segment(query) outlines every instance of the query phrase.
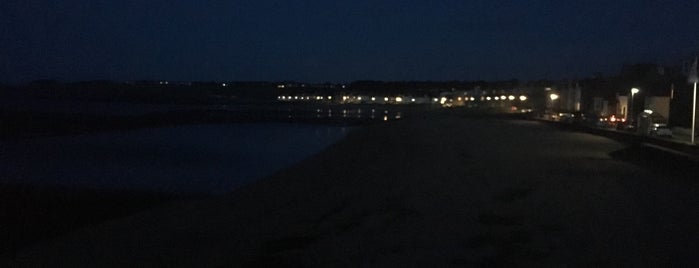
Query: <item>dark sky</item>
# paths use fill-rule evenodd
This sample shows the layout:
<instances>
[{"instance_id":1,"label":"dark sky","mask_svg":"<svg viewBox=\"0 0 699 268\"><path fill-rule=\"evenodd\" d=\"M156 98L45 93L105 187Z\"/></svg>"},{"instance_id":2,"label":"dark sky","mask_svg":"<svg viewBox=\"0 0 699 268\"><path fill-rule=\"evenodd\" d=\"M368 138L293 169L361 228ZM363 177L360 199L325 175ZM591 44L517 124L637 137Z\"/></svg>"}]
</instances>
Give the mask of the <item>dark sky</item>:
<instances>
[{"instance_id":1,"label":"dark sky","mask_svg":"<svg viewBox=\"0 0 699 268\"><path fill-rule=\"evenodd\" d=\"M699 52L699 1L432 1L390 0L316 1L274 1L262 0L240 1L127 0L99 1L58 0L54 1L0 0L0 81L16 83L36 79L84 80L89 79L133 80L137 79L198 80L294 80L315 82L328 81L342 82L363 79L392 80L445 80L570 78L588 76L595 72L616 73L623 63L646 61L662 63L677 63Z\"/></svg>"}]
</instances>

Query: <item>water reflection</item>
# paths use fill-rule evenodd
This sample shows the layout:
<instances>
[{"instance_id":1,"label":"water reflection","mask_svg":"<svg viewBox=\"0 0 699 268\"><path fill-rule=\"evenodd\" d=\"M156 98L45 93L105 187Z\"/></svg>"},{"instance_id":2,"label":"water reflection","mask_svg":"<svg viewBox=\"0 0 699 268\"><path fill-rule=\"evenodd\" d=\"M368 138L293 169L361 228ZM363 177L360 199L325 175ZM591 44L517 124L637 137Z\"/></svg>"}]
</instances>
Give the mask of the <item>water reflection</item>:
<instances>
[{"instance_id":1,"label":"water reflection","mask_svg":"<svg viewBox=\"0 0 699 268\"><path fill-rule=\"evenodd\" d=\"M310 115L302 110L293 111L289 111L288 117L300 119L306 118L325 119L334 119L347 120L351 119L378 120L384 121L399 120L405 116L402 112L398 111L385 110L379 111L380 115L376 115L377 112L375 108L369 109L364 109L360 108L352 109L342 108L341 114L333 113L333 109L330 108L326 109L319 108L315 109L309 109Z\"/></svg>"}]
</instances>

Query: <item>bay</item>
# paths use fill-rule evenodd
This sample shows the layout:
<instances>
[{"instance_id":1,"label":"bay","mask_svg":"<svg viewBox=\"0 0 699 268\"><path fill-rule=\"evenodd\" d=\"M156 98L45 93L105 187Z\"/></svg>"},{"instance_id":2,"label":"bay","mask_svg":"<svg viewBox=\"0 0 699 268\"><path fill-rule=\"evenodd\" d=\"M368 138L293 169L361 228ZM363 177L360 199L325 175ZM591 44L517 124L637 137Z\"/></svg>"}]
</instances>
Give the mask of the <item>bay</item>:
<instances>
[{"instance_id":1,"label":"bay","mask_svg":"<svg viewBox=\"0 0 699 268\"><path fill-rule=\"evenodd\" d=\"M223 124L187 125L172 127L156 128L10 141L0 143L0 179L1 183L18 183L45 186L63 186L84 188L124 190L140 190L184 194L220 194L228 192L294 164L317 153L343 138L350 129L346 127L276 123L252 123L248 124Z\"/></svg>"}]
</instances>

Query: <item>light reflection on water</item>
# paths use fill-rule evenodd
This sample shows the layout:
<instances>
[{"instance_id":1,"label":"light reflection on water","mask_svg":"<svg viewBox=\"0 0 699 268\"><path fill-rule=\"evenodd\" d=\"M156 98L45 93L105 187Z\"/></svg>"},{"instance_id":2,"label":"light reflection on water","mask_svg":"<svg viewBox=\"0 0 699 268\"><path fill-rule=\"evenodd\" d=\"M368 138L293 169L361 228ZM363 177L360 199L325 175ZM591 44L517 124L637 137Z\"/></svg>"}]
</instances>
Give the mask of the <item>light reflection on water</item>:
<instances>
[{"instance_id":1,"label":"light reflection on water","mask_svg":"<svg viewBox=\"0 0 699 268\"><path fill-rule=\"evenodd\" d=\"M383 121L398 120L403 118L403 112L386 110L380 111L381 116L376 117L376 109L364 110L360 108L352 109L343 109L335 111L330 108L326 109L312 109L308 111L314 114L312 115L306 115L301 111L288 110L288 118L299 119L306 117L318 119L348 119L353 118L360 119L364 118L367 120L379 120Z\"/></svg>"}]
</instances>

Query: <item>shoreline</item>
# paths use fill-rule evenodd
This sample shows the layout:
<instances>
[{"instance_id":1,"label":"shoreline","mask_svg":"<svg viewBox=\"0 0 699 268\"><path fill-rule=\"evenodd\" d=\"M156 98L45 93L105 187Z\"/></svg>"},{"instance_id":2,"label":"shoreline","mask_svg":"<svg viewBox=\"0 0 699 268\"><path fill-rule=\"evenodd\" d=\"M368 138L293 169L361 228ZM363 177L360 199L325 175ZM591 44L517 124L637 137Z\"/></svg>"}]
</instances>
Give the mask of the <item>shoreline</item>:
<instances>
[{"instance_id":1,"label":"shoreline","mask_svg":"<svg viewBox=\"0 0 699 268\"><path fill-rule=\"evenodd\" d=\"M401 107L393 105L294 105L283 104L266 107L254 105L245 105L233 106L234 109L224 107L218 108L176 110L161 112L151 112L140 115L122 115L67 113L55 113L44 111L30 111L0 110L0 124L5 126L0 132L0 141L7 141L45 137L66 136L90 133L159 127L168 127L182 125L239 123L294 123L320 125L357 126L374 124L401 119L400 117L417 116L422 113L429 113L431 109L427 107ZM368 113L373 107L380 110L375 117ZM351 109L365 109L365 115L357 114ZM382 116L384 110L392 112L385 121ZM335 110L334 117L332 110Z\"/></svg>"},{"instance_id":2,"label":"shoreline","mask_svg":"<svg viewBox=\"0 0 699 268\"><path fill-rule=\"evenodd\" d=\"M699 185L689 178L659 178L663 173L628 162L639 154L625 145L603 137L557 129L539 122L495 119L485 120L453 115L447 117L427 116L371 126L352 132L344 139L310 158L221 198L176 203L107 222L22 250L11 264L39 266L43 264L121 266L126 264L196 266L236 265L261 266L386 266L390 265L487 266L586 264L591 265L689 264L695 261L694 253L699 215L695 210ZM684 221L672 215L683 215Z\"/></svg>"}]
</instances>

